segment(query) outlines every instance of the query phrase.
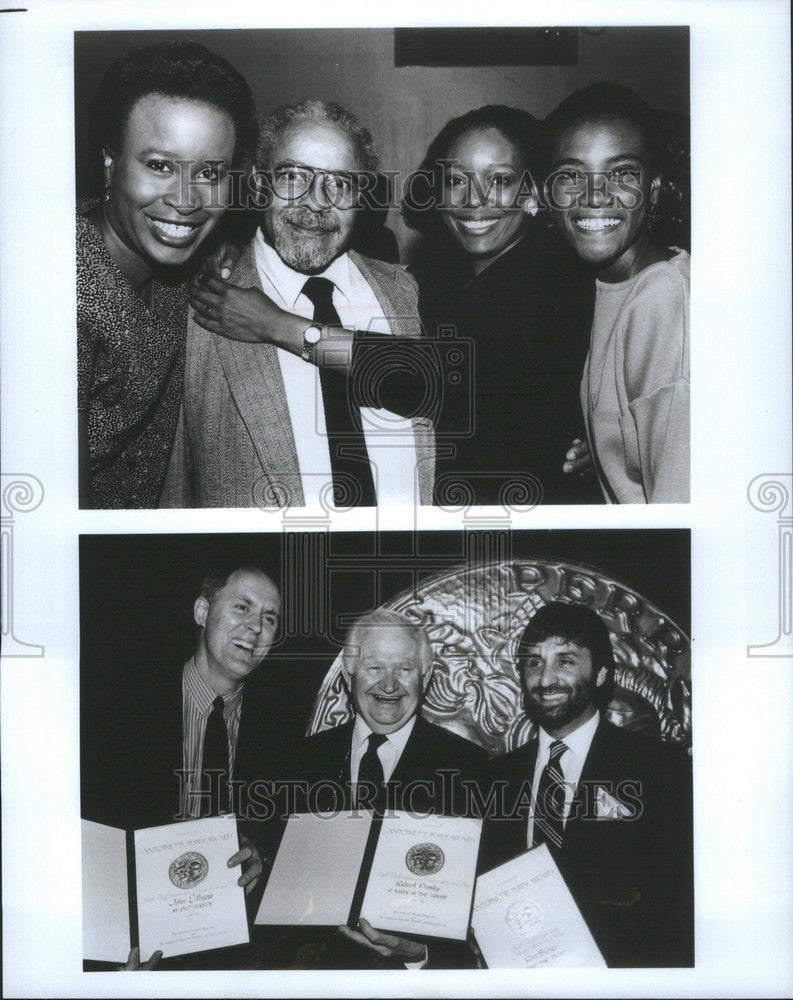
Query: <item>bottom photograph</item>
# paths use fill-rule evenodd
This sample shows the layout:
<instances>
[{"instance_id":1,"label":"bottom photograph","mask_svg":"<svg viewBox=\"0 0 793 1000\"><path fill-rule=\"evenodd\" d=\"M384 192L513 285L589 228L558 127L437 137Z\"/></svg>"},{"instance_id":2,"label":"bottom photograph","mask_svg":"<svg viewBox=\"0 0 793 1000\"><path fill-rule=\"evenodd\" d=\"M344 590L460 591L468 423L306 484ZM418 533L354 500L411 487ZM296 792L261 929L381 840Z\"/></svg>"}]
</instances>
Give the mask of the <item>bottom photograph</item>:
<instances>
[{"instance_id":1,"label":"bottom photograph","mask_svg":"<svg viewBox=\"0 0 793 1000\"><path fill-rule=\"evenodd\" d=\"M80 540L80 686L83 945L84 969L243 970L691 967L694 963L692 796L690 532L683 530L517 530L491 529L439 532L83 535Z\"/></svg>"}]
</instances>

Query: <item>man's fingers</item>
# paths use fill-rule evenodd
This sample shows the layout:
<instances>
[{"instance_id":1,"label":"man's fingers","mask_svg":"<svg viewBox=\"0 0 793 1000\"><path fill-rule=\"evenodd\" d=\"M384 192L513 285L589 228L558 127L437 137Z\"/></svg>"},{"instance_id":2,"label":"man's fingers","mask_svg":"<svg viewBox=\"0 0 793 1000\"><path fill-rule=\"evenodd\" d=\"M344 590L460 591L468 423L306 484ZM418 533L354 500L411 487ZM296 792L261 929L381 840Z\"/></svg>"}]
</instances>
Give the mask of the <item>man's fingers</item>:
<instances>
[{"instance_id":1,"label":"man's fingers","mask_svg":"<svg viewBox=\"0 0 793 1000\"><path fill-rule=\"evenodd\" d=\"M225 292L228 284L220 278L216 277L209 277L204 284L204 288L208 291L215 293L217 295L223 295Z\"/></svg>"},{"instance_id":2,"label":"man's fingers","mask_svg":"<svg viewBox=\"0 0 793 1000\"><path fill-rule=\"evenodd\" d=\"M127 961L123 968L124 971L136 971L140 968L139 955L139 947L133 947L129 953Z\"/></svg>"},{"instance_id":3,"label":"man's fingers","mask_svg":"<svg viewBox=\"0 0 793 1000\"><path fill-rule=\"evenodd\" d=\"M228 867L233 867L250 859L253 855L253 849L249 846L243 846L233 855L228 859L227 864Z\"/></svg>"},{"instance_id":4,"label":"man's fingers","mask_svg":"<svg viewBox=\"0 0 793 1000\"><path fill-rule=\"evenodd\" d=\"M220 306L223 301L222 296L215 294L204 289L200 289L193 292L190 297L191 303L195 306L200 306L205 309L209 309Z\"/></svg>"},{"instance_id":5,"label":"man's fingers","mask_svg":"<svg viewBox=\"0 0 793 1000\"><path fill-rule=\"evenodd\" d=\"M364 946L371 947L371 942L361 933L353 929L346 925L342 925L337 928L344 936L353 941Z\"/></svg>"},{"instance_id":6,"label":"man's fingers","mask_svg":"<svg viewBox=\"0 0 793 1000\"><path fill-rule=\"evenodd\" d=\"M150 971L154 969L158 966L163 954L159 949L152 954L148 961L147 961L140 966L140 969L146 971Z\"/></svg>"}]
</instances>

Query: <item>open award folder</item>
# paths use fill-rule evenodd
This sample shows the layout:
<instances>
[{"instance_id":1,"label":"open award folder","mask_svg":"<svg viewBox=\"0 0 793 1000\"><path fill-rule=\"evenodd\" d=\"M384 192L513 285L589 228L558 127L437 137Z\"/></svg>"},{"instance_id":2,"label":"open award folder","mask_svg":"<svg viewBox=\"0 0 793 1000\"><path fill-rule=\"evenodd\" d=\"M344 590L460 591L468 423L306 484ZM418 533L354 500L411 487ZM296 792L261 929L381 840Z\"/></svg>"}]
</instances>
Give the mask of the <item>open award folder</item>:
<instances>
[{"instance_id":1,"label":"open award folder","mask_svg":"<svg viewBox=\"0 0 793 1000\"><path fill-rule=\"evenodd\" d=\"M249 942L244 889L237 885L239 868L228 869L227 861L239 849L235 816L221 816L137 830L131 833L83 819L82 829L83 941L85 959L125 963L131 946L139 945L141 956L147 958L156 950L161 950L165 958Z\"/></svg>"},{"instance_id":2,"label":"open award folder","mask_svg":"<svg viewBox=\"0 0 793 1000\"><path fill-rule=\"evenodd\" d=\"M583 967L605 967L605 962L567 886L545 844L518 856L480 876L477 881L472 917L472 925L477 944L488 968Z\"/></svg>"},{"instance_id":3,"label":"open award folder","mask_svg":"<svg viewBox=\"0 0 793 1000\"><path fill-rule=\"evenodd\" d=\"M255 922L259 924L339 925L365 918L377 929L419 936L465 939L469 922L482 820L436 816L415 818L406 813L393 813L373 820L368 812L290 815Z\"/></svg>"}]
</instances>

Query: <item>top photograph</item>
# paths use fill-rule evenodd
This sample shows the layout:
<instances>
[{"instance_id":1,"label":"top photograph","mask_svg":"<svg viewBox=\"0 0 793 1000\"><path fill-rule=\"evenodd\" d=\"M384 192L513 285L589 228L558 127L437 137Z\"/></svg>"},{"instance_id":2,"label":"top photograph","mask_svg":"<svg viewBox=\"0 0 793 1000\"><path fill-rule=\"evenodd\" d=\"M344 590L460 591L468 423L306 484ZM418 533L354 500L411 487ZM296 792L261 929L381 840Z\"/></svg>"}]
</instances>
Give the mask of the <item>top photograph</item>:
<instances>
[{"instance_id":1,"label":"top photograph","mask_svg":"<svg viewBox=\"0 0 793 1000\"><path fill-rule=\"evenodd\" d=\"M689 503L690 76L688 27L502 27L498 28L304 29L76 32L74 38L76 191L77 373L81 508L310 508L333 512L360 507L493 506L517 511L544 505Z\"/></svg>"}]
</instances>

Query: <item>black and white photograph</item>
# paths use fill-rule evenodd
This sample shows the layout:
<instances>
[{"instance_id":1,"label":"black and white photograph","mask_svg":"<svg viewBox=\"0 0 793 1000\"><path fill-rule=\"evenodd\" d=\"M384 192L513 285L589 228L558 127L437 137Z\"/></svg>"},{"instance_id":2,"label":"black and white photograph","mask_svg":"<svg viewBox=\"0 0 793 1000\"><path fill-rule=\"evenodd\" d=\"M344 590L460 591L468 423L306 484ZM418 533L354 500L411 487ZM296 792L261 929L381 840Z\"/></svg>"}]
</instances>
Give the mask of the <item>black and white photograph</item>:
<instances>
[{"instance_id":1,"label":"black and white photograph","mask_svg":"<svg viewBox=\"0 0 793 1000\"><path fill-rule=\"evenodd\" d=\"M2 995L17 998L592 998L770 998L793 995L793 779L793 371L790 6L780 0L543 0L482 4L224 5L211 0L26 0L0 9L0 787L2 799Z\"/></svg>"},{"instance_id":2,"label":"black and white photograph","mask_svg":"<svg viewBox=\"0 0 793 1000\"><path fill-rule=\"evenodd\" d=\"M685 503L689 500L689 290L690 280L689 33L686 27L640 27L75 33L78 397L84 506L100 508L300 506L446 505L463 493L475 504Z\"/></svg>"},{"instance_id":3,"label":"black and white photograph","mask_svg":"<svg viewBox=\"0 0 793 1000\"><path fill-rule=\"evenodd\" d=\"M692 748L688 531L488 532L215 535L81 536L81 811L84 821L83 914L86 969L106 969L101 959L174 969L300 969L672 967L693 966ZM183 840L170 844L180 821L200 840L202 824L231 812L237 816L238 838L222 859L226 884L249 902L250 934L218 949L226 909L203 869L179 882L169 870L185 856ZM162 887L173 895L163 914L152 905L154 876L140 874L147 855L135 847L136 953L128 959L130 927L127 897L110 899L108 831L132 831L159 845ZM380 875L388 884L356 903L359 883L372 887L370 840L383 841L390 824L413 825L400 858ZM545 844L545 869L496 891L481 888L474 872L493 880L506 862L531 863ZM470 874L449 849L470 832ZM493 951L488 930L496 918L513 947ZM552 874L559 882L540 904L533 886ZM563 905L569 903L579 925L571 928Z\"/></svg>"}]
</instances>

